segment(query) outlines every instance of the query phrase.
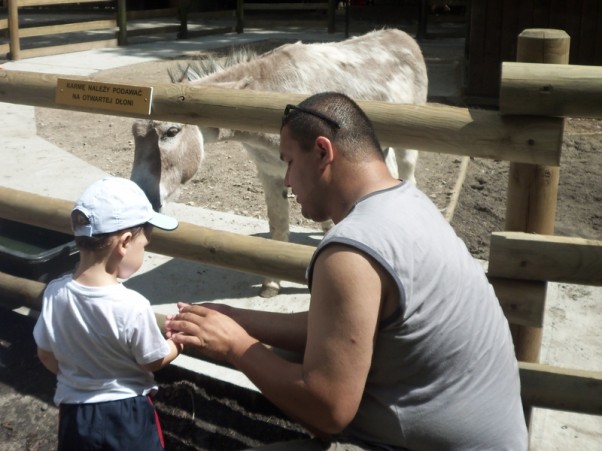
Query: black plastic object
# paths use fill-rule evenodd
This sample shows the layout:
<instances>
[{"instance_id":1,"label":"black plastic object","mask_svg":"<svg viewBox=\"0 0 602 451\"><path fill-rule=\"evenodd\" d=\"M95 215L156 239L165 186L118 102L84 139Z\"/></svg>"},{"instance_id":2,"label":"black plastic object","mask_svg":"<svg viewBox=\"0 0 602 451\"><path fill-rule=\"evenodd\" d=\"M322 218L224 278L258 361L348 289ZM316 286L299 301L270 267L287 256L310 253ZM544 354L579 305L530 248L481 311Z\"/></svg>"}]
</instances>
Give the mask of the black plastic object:
<instances>
[{"instance_id":1,"label":"black plastic object","mask_svg":"<svg viewBox=\"0 0 602 451\"><path fill-rule=\"evenodd\" d=\"M0 218L0 271L16 276L36 280L42 282L47 282L62 275L73 271L79 259L79 252L71 235L41 228L22 223Z\"/></svg>"}]
</instances>

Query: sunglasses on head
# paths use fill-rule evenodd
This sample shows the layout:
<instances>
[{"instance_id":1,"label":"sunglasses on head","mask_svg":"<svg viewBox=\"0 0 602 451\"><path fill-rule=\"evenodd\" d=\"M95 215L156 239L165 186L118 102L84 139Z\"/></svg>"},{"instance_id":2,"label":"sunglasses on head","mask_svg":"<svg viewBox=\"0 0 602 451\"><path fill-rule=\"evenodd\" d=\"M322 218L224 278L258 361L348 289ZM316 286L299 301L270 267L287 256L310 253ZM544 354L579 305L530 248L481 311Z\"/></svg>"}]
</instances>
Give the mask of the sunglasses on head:
<instances>
[{"instance_id":1,"label":"sunglasses on head","mask_svg":"<svg viewBox=\"0 0 602 451\"><path fill-rule=\"evenodd\" d=\"M339 123L325 115L319 112L296 105L289 104L285 106L282 122L284 123L289 115L291 111L296 110L306 114L308 114L318 118L322 120L332 127L336 129L340 129L341 127Z\"/></svg>"}]
</instances>

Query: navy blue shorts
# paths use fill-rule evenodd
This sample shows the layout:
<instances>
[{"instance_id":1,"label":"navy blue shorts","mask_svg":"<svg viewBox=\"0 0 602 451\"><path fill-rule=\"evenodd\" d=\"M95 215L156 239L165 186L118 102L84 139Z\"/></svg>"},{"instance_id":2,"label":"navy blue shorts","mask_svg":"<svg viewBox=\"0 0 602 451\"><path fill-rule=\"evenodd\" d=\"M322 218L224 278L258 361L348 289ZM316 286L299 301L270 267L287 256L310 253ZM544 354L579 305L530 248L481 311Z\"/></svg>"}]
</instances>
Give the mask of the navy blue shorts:
<instances>
[{"instance_id":1,"label":"navy blue shorts","mask_svg":"<svg viewBox=\"0 0 602 451\"><path fill-rule=\"evenodd\" d=\"M138 396L121 400L97 403L73 404L61 404L59 410L59 426L58 451L107 450L116 450L123 451L127 450L162 451L164 447L163 435L156 411L149 397L143 396Z\"/></svg>"}]
</instances>

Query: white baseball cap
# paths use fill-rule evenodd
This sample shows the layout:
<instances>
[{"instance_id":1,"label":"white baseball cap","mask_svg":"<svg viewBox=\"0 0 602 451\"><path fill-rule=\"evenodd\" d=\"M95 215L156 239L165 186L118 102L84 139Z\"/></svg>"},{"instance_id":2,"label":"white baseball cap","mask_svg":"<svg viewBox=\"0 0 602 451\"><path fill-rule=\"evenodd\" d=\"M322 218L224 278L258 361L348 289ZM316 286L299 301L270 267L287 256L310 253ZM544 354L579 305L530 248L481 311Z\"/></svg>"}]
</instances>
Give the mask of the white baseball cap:
<instances>
[{"instance_id":1,"label":"white baseball cap","mask_svg":"<svg viewBox=\"0 0 602 451\"><path fill-rule=\"evenodd\" d=\"M142 189L134 182L127 179L115 177L106 177L94 183L87 188L76 202L72 211L78 210L88 218L90 224L75 226L73 231L75 236L85 236L90 237L94 235L114 232L148 223L163 230L174 230L178 225L177 219L159 213L154 211L151 204Z\"/></svg>"}]
</instances>

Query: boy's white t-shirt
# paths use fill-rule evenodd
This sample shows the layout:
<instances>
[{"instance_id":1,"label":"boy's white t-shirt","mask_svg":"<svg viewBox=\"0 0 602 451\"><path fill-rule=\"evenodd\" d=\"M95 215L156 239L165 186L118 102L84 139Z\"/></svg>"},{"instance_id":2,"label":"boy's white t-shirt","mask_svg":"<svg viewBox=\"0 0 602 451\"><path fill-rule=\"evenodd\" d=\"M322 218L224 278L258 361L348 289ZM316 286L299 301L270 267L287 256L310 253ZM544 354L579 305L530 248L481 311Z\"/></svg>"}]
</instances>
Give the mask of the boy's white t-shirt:
<instances>
[{"instance_id":1,"label":"boy's white t-shirt","mask_svg":"<svg viewBox=\"0 0 602 451\"><path fill-rule=\"evenodd\" d=\"M34 337L38 347L53 353L59 363L59 371L57 377L57 388L54 399L56 405L63 403L86 403L111 401L155 392L157 388L152 372L144 370L140 365L154 362L169 354L169 347L157 324L150 302L143 296L121 284L99 287L88 287L75 282L70 274L48 284L44 293L42 310L34 329Z\"/></svg>"}]
</instances>

